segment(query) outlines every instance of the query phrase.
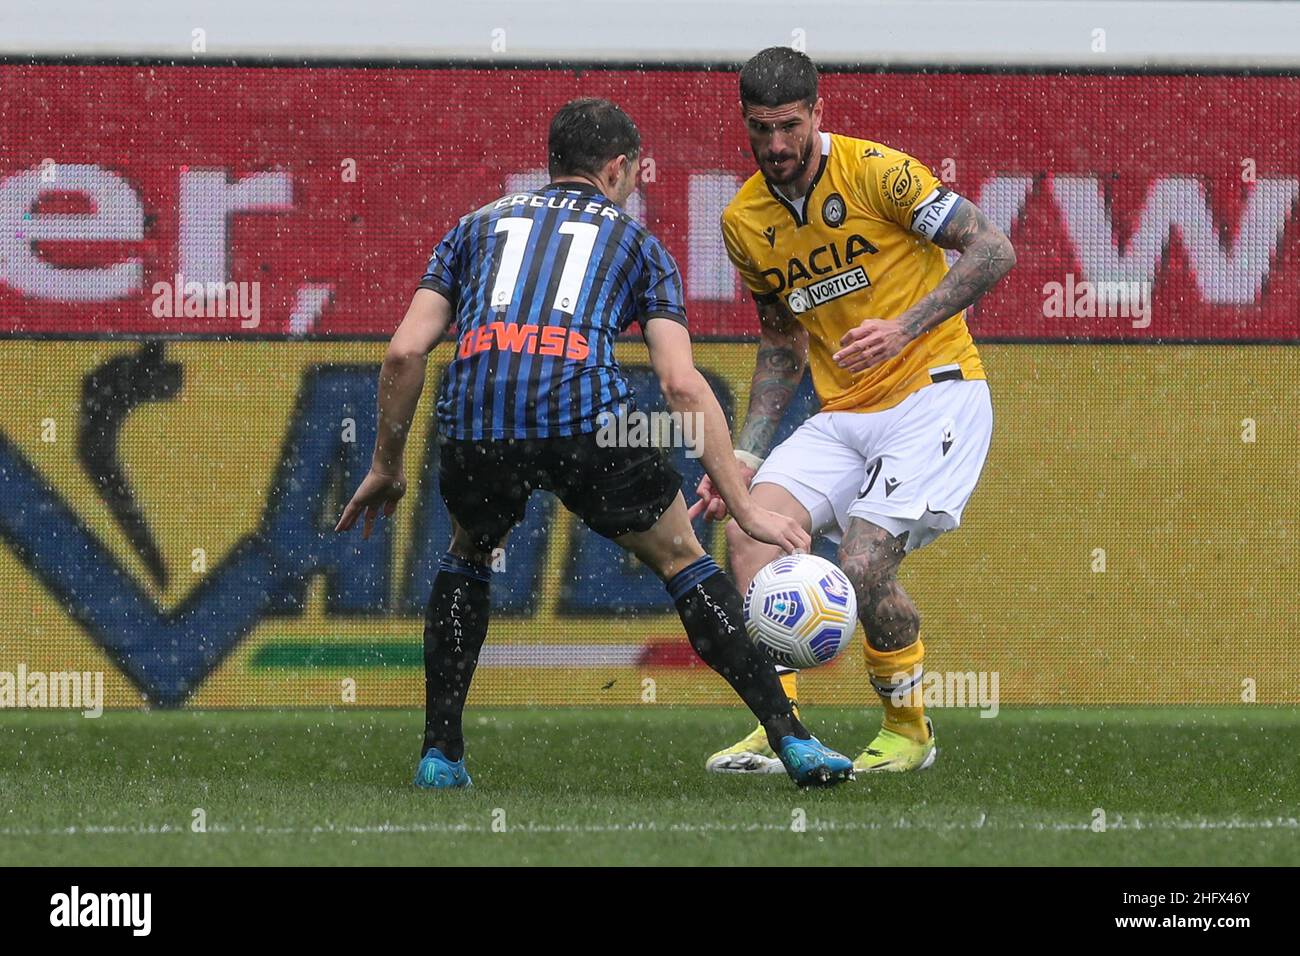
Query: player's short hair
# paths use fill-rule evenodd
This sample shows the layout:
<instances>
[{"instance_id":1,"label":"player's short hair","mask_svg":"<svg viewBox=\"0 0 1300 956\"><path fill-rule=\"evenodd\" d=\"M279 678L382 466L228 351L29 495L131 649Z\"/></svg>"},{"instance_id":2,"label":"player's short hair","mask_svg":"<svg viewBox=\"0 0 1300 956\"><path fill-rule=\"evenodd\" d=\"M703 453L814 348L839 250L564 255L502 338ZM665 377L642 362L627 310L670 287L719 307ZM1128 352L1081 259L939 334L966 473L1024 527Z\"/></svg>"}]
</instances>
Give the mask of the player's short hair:
<instances>
[{"instance_id":1,"label":"player's short hair","mask_svg":"<svg viewBox=\"0 0 1300 956\"><path fill-rule=\"evenodd\" d=\"M774 107L797 101L807 104L810 108L815 105L818 94L818 71L810 58L804 53L789 47L774 46L764 49L749 59L739 73L741 104L768 107Z\"/></svg>"},{"instance_id":2,"label":"player's short hair","mask_svg":"<svg viewBox=\"0 0 1300 956\"><path fill-rule=\"evenodd\" d=\"M606 163L620 155L625 155L633 162L640 153L640 136L637 126L625 112L612 102L597 98L582 98L569 101L557 111L551 121L548 138L548 166L551 177L579 173L597 174Z\"/></svg>"}]
</instances>

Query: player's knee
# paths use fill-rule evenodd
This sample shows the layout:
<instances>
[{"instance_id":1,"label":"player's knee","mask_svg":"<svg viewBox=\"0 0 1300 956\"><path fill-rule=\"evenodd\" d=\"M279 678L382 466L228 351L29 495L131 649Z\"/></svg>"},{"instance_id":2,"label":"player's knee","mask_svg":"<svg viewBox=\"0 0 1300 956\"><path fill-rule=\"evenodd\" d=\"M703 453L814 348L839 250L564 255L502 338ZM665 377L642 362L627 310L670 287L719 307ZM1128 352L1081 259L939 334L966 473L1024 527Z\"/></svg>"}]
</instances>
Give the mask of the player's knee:
<instances>
[{"instance_id":1,"label":"player's knee","mask_svg":"<svg viewBox=\"0 0 1300 956\"><path fill-rule=\"evenodd\" d=\"M854 552L841 545L837 553L836 562L844 572L853 586L857 595L859 609L863 608L869 597L869 590L876 585L877 580L880 576L880 569L873 566L873 561L868 555Z\"/></svg>"},{"instance_id":2,"label":"player's knee","mask_svg":"<svg viewBox=\"0 0 1300 956\"><path fill-rule=\"evenodd\" d=\"M759 570L782 553L780 548L757 540L749 536L733 521L726 524L726 534L729 548L730 568L738 584L743 590Z\"/></svg>"},{"instance_id":3,"label":"player's knee","mask_svg":"<svg viewBox=\"0 0 1300 956\"><path fill-rule=\"evenodd\" d=\"M752 540L740 530L734 520L729 522L724 526L724 530L729 550L733 555L743 550L746 546L746 542Z\"/></svg>"},{"instance_id":4,"label":"player's knee","mask_svg":"<svg viewBox=\"0 0 1300 956\"><path fill-rule=\"evenodd\" d=\"M772 549L772 547L749 536L739 525L736 521L732 520L725 525L725 533L730 553L735 558L744 559L760 555L765 552Z\"/></svg>"}]
</instances>

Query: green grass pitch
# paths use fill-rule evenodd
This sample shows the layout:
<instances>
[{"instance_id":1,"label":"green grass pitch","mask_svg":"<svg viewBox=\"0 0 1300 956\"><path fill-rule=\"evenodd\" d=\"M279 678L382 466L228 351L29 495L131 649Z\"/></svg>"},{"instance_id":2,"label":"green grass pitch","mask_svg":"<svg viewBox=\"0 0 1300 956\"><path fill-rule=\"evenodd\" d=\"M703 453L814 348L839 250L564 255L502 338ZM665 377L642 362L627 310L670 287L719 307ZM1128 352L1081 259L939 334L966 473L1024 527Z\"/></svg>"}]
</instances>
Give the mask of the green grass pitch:
<instances>
[{"instance_id":1,"label":"green grass pitch","mask_svg":"<svg viewBox=\"0 0 1300 956\"><path fill-rule=\"evenodd\" d=\"M920 774L864 778L831 791L798 792L784 776L720 777L703 772L705 754L750 729L742 710L648 708L631 710L473 711L466 719L472 791L443 793L417 792L411 785L422 717L413 711L107 713L96 721L63 713L0 712L0 865L198 864L874 864L1295 865L1300 862L1300 715L1290 709L1005 709L992 720L971 711L934 711L941 753L935 768ZM876 727L879 713L810 707L804 718L825 742L854 756ZM195 810L202 810L207 832L192 832ZM1097 809L1105 813L1106 830L1094 830Z\"/></svg>"}]
</instances>

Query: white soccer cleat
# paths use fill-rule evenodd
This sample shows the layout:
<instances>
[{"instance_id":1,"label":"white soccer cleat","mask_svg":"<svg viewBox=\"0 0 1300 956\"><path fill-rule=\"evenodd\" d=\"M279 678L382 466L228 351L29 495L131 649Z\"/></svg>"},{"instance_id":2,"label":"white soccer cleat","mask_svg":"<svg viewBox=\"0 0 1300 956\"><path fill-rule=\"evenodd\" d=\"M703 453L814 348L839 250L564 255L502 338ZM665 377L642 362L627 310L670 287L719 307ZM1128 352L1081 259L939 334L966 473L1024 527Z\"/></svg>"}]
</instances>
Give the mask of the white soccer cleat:
<instances>
[{"instance_id":1,"label":"white soccer cleat","mask_svg":"<svg viewBox=\"0 0 1300 956\"><path fill-rule=\"evenodd\" d=\"M784 765L769 745L765 729L760 724L752 733L735 744L710 756L706 761L706 770L715 773L745 773L766 774L786 772Z\"/></svg>"}]
</instances>

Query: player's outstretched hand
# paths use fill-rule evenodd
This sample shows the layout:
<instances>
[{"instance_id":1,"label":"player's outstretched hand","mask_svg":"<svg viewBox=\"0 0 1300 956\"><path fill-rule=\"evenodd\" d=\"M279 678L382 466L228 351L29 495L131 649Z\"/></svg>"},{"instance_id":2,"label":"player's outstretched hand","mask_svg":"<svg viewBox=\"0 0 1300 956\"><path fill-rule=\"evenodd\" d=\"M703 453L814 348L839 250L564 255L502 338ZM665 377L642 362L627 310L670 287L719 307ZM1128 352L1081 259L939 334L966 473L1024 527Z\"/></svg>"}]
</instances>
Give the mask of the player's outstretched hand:
<instances>
[{"instance_id":1,"label":"player's outstretched hand","mask_svg":"<svg viewBox=\"0 0 1300 956\"><path fill-rule=\"evenodd\" d=\"M707 473L701 480L696 490L699 500L688 509L688 518L693 521L702 514L710 521L719 521L727 517L727 510L724 500L717 493Z\"/></svg>"},{"instance_id":2,"label":"player's outstretched hand","mask_svg":"<svg viewBox=\"0 0 1300 956\"><path fill-rule=\"evenodd\" d=\"M779 546L786 554L798 552L807 553L811 551L811 537L799 522L787 516L759 507L755 507L743 517L736 515L735 519L742 529L751 537L763 542Z\"/></svg>"},{"instance_id":3,"label":"player's outstretched hand","mask_svg":"<svg viewBox=\"0 0 1300 956\"><path fill-rule=\"evenodd\" d=\"M910 340L910 336L898 320L867 319L857 326L848 330L841 339L842 348L833 355L833 359L840 367L852 372L860 372L896 356Z\"/></svg>"},{"instance_id":4,"label":"player's outstretched hand","mask_svg":"<svg viewBox=\"0 0 1300 956\"><path fill-rule=\"evenodd\" d=\"M717 492L710 477L706 474L697 486L696 492L700 499L688 509L688 518L693 521L702 514L710 521L720 521L728 518L728 511L725 502ZM746 487L751 483L756 471L743 462L738 461L737 464Z\"/></svg>"},{"instance_id":5,"label":"player's outstretched hand","mask_svg":"<svg viewBox=\"0 0 1300 956\"><path fill-rule=\"evenodd\" d=\"M344 509L334 531L345 532L354 525L358 516L364 511L363 539L369 539L375 521L381 509L385 516L392 516L406 489L406 480L404 474L389 475L377 472L372 467Z\"/></svg>"}]
</instances>

